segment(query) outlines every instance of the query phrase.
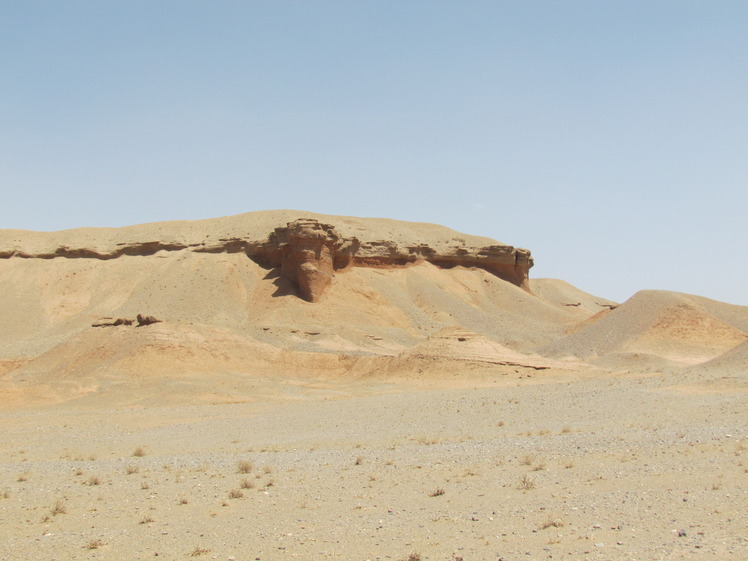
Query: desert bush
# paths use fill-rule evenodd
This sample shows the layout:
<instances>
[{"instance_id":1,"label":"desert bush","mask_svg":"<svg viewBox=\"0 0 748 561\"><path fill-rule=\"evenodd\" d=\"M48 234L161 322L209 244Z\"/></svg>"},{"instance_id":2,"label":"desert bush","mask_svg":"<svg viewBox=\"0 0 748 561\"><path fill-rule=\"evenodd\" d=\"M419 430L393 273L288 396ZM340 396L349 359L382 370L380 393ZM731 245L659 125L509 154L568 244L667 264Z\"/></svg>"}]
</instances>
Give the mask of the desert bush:
<instances>
[{"instance_id":1,"label":"desert bush","mask_svg":"<svg viewBox=\"0 0 748 561\"><path fill-rule=\"evenodd\" d=\"M532 471L542 471L546 469L546 465L545 461L541 460L540 460L532 467Z\"/></svg>"},{"instance_id":2,"label":"desert bush","mask_svg":"<svg viewBox=\"0 0 748 561\"><path fill-rule=\"evenodd\" d=\"M442 488L438 488L428 494L430 495L428 496L433 497L440 496L445 494L445 490Z\"/></svg>"},{"instance_id":3,"label":"desert bush","mask_svg":"<svg viewBox=\"0 0 748 561\"><path fill-rule=\"evenodd\" d=\"M237 462L237 469L238 473L244 474L248 474L252 472L253 468L252 462L245 460Z\"/></svg>"},{"instance_id":4,"label":"desert bush","mask_svg":"<svg viewBox=\"0 0 748 561\"><path fill-rule=\"evenodd\" d=\"M543 530L553 527L558 528L565 526L563 522L555 518L549 516L540 526L540 529Z\"/></svg>"},{"instance_id":5,"label":"desert bush","mask_svg":"<svg viewBox=\"0 0 748 561\"><path fill-rule=\"evenodd\" d=\"M67 513L65 498L57 498L50 508L50 515L54 516Z\"/></svg>"},{"instance_id":6,"label":"desert bush","mask_svg":"<svg viewBox=\"0 0 748 561\"><path fill-rule=\"evenodd\" d=\"M133 457L142 457L146 455L144 448L139 446L133 452Z\"/></svg>"},{"instance_id":7,"label":"desert bush","mask_svg":"<svg viewBox=\"0 0 748 561\"><path fill-rule=\"evenodd\" d=\"M533 478L527 475L523 475L518 484L517 488L521 490L531 490L536 488L536 484Z\"/></svg>"},{"instance_id":8,"label":"desert bush","mask_svg":"<svg viewBox=\"0 0 748 561\"><path fill-rule=\"evenodd\" d=\"M97 549L105 544L106 543L99 539L92 539L87 543L85 547L90 550Z\"/></svg>"}]
</instances>

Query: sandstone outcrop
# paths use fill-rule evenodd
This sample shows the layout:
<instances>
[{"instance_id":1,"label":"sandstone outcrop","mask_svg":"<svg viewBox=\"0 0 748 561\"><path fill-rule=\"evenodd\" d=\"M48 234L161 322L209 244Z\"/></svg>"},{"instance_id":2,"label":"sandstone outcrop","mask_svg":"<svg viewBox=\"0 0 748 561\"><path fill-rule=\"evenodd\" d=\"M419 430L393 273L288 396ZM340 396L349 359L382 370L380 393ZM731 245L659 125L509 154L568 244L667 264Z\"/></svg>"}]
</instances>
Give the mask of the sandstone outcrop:
<instances>
[{"instance_id":1,"label":"sandstone outcrop","mask_svg":"<svg viewBox=\"0 0 748 561\"><path fill-rule=\"evenodd\" d=\"M463 245L454 245L440 251L426 244L416 243L403 246L388 240L362 242L357 237L345 238L338 233L333 225L321 223L314 219L299 219L276 229L268 238L266 243L257 245L249 244L246 249L248 256L267 266L280 267L281 275L296 285L302 298L311 302L317 301L331 281L335 271L354 266L363 267L398 267L425 261L442 268L449 268L457 266L481 268L515 285L528 289L528 273L533 264L530 251L503 245L492 245L484 247L467 247Z\"/></svg>"},{"instance_id":2,"label":"sandstone outcrop","mask_svg":"<svg viewBox=\"0 0 748 561\"><path fill-rule=\"evenodd\" d=\"M341 228L314 218L299 218L261 234L256 223L254 229L233 227L232 236L216 234L222 230L215 229L201 239L191 235L166 233L166 227L149 229L147 234L140 234L135 228L107 229L108 237L99 237L89 245L83 236L84 230L72 231L70 237L48 238L42 233L28 233L13 239L14 246L8 247L9 240L0 238L0 259L115 259L125 256L149 256L161 252L189 251L203 253L243 253L265 268L277 268L281 277L295 286L300 297L310 302L317 302L333 280L335 272L352 267L399 267L426 261L440 268L451 268L456 266L480 268L502 279L529 291L528 273L533 264L530 251L499 243L487 238L467 237L473 241L492 242L485 245L469 245L463 237L414 239L409 241L402 235L379 239L371 237L362 240L356 232L367 232L357 224L351 225L355 219L341 217ZM413 236L418 236L418 228L434 227L415 223L400 223L389 228L389 232L408 232L398 224L407 224ZM152 236L155 231L164 231L162 240L140 239L140 235ZM117 230L123 230L124 239L117 236ZM459 234L443 227L444 232ZM59 240L55 244L48 243L53 239Z\"/></svg>"}]
</instances>

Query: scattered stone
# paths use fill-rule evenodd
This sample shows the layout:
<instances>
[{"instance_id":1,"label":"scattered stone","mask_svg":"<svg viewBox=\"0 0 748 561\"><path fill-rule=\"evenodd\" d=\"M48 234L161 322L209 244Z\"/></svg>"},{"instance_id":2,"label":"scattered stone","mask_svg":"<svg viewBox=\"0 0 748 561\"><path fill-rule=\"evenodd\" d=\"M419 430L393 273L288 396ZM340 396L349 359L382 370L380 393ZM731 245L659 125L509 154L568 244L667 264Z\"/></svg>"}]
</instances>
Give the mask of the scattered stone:
<instances>
[{"instance_id":1,"label":"scattered stone","mask_svg":"<svg viewBox=\"0 0 748 561\"><path fill-rule=\"evenodd\" d=\"M137 317L138 326L144 326L149 325L160 322L162 321L152 316L145 316L141 314L138 314Z\"/></svg>"},{"instance_id":2,"label":"scattered stone","mask_svg":"<svg viewBox=\"0 0 748 561\"><path fill-rule=\"evenodd\" d=\"M132 319L122 318L118 318L104 317L92 323L92 327L104 327L126 325L131 325L134 323Z\"/></svg>"}]
</instances>

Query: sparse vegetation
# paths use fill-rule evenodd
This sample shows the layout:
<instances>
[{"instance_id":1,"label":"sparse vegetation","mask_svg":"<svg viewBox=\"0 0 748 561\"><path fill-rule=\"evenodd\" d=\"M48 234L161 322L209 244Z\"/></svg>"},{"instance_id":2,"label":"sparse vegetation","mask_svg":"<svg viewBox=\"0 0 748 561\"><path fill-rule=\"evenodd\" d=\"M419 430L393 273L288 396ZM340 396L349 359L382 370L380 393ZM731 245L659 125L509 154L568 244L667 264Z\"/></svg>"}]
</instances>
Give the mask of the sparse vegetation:
<instances>
[{"instance_id":1,"label":"sparse vegetation","mask_svg":"<svg viewBox=\"0 0 748 561\"><path fill-rule=\"evenodd\" d=\"M440 439L432 437L428 437L424 435L417 436L415 440L419 443L423 445L434 445L439 443Z\"/></svg>"},{"instance_id":2,"label":"sparse vegetation","mask_svg":"<svg viewBox=\"0 0 748 561\"><path fill-rule=\"evenodd\" d=\"M251 480L244 478L240 484L240 488L245 489L250 489L254 488L254 484Z\"/></svg>"},{"instance_id":3,"label":"sparse vegetation","mask_svg":"<svg viewBox=\"0 0 748 561\"><path fill-rule=\"evenodd\" d=\"M92 539L87 543L85 547L90 550L97 549L105 544L106 543L99 539Z\"/></svg>"},{"instance_id":4,"label":"sparse vegetation","mask_svg":"<svg viewBox=\"0 0 748 561\"><path fill-rule=\"evenodd\" d=\"M131 465L130 465L125 468L125 473L128 475L139 473L140 469L139 466Z\"/></svg>"},{"instance_id":5,"label":"sparse vegetation","mask_svg":"<svg viewBox=\"0 0 748 561\"><path fill-rule=\"evenodd\" d=\"M67 513L66 502L64 498L58 498L52 505L50 508L50 513L52 516L56 516L60 514L64 514Z\"/></svg>"},{"instance_id":6,"label":"sparse vegetation","mask_svg":"<svg viewBox=\"0 0 748 561\"><path fill-rule=\"evenodd\" d=\"M140 520L139 524L147 524L155 522L153 521L155 520L151 517L147 515Z\"/></svg>"},{"instance_id":7,"label":"sparse vegetation","mask_svg":"<svg viewBox=\"0 0 748 561\"><path fill-rule=\"evenodd\" d=\"M564 523L558 519L550 516L541 524L539 529L544 530L552 527L557 528L563 527Z\"/></svg>"},{"instance_id":8,"label":"sparse vegetation","mask_svg":"<svg viewBox=\"0 0 748 561\"><path fill-rule=\"evenodd\" d=\"M189 503L189 500L186 498L183 497L179 499L178 504L181 505L185 505Z\"/></svg>"},{"instance_id":9,"label":"sparse vegetation","mask_svg":"<svg viewBox=\"0 0 748 561\"><path fill-rule=\"evenodd\" d=\"M189 554L190 557L196 557L209 553L209 549L199 547L195 547L195 549L190 553Z\"/></svg>"},{"instance_id":10,"label":"sparse vegetation","mask_svg":"<svg viewBox=\"0 0 748 561\"><path fill-rule=\"evenodd\" d=\"M359 456L355 459L354 464L355 465L361 465L363 462L363 457Z\"/></svg>"},{"instance_id":11,"label":"sparse vegetation","mask_svg":"<svg viewBox=\"0 0 748 561\"><path fill-rule=\"evenodd\" d=\"M146 481L142 481L140 487L143 491L144 490L150 489L150 486L148 482Z\"/></svg>"},{"instance_id":12,"label":"sparse vegetation","mask_svg":"<svg viewBox=\"0 0 748 561\"><path fill-rule=\"evenodd\" d=\"M99 477L94 475L92 475L87 479L85 483L90 486L95 486L100 485L101 481Z\"/></svg>"},{"instance_id":13,"label":"sparse vegetation","mask_svg":"<svg viewBox=\"0 0 748 561\"><path fill-rule=\"evenodd\" d=\"M139 446L133 452L132 456L135 457L142 457L146 455L144 448Z\"/></svg>"},{"instance_id":14,"label":"sparse vegetation","mask_svg":"<svg viewBox=\"0 0 748 561\"><path fill-rule=\"evenodd\" d=\"M237 467L237 472L243 474L248 474L253 472L253 466L252 462L245 460L238 462Z\"/></svg>"},{"instance_id":15,"label":"sparse vegetation","mask_svg":"<svg viewBox=\"0 0 748 561\"><path fill-rule=\"evenodd\" d=\"M229 498L234 499L242 498L244 497L244 493L239 489L232 489L229 493Z\"/></svg>"},{"instance_id":16,"label":"sparse vegetation","mask_svg":"<svg viewBox=\"0 0 748 561\"><path fill-rule=\"evenodd\" d=\"M531 454L525 454L520 460L520 464L529 466L530 465L535 461L535 456Z\"/></svg>"},{"instance_id":17,"label":"sparse vegetation","mask_svg":"<svg viewBox=\"0 0 748 561\"><path fill-rule=\"evenodd\" d=\"M445 494L445 490L442 488L438 488L428 494L430 497L434 497L441 496Z\"/></svg>"},{"instance_id":18,"label":"sparse vegetation","mask_svg":"<svg viewBox=\"0 0 748 561\"><path fill-rule=\"evenodd\" d=\"M531 477L525 474L520 480L517 486L518 489L523 490L531 490L536 488L535 480Z\"/></svg>"}]
</instances>

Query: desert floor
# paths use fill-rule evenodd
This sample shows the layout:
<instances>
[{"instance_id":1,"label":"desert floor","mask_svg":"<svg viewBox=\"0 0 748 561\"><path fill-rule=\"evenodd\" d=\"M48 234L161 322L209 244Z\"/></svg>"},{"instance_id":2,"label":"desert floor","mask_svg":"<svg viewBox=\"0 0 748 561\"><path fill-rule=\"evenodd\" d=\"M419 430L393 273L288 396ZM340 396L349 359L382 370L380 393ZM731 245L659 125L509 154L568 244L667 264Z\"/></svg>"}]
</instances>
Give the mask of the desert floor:
<instances>
[{"instance_id":1,"label":"desert floor","mask_svg":"<svg viewBox=\"0 0 748 561\"><path fill-rule=\"evenodd\" d=\"M242 403L121 409L95 402L0 411L0 559L5 561L88 559L238 559L454 560L585 559L593 560L748 559L748 391L724 378L700 384L671 374L585 374L571 379L545 371L529 377L505 377L479 384L416 381L266 382L264 396Z\"/></svg>"}]
</instances>

